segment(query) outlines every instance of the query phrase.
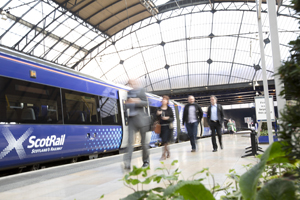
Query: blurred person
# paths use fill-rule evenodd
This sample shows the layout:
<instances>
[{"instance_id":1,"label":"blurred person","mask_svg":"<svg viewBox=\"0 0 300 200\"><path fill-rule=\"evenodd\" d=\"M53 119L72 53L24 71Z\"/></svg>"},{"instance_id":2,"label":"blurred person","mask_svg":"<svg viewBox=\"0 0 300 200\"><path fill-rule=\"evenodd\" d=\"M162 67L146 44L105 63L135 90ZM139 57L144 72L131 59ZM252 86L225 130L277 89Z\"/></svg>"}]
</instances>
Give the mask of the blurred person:
<instances>
[{"instance_id":1,"label":"blurred person","mask_svg":"<svg viewBox=\"0 0 300 200\"><path fill-rule=\"evenodd\" d=\"M230 132L228 133L232 133L231 134L236 132L235 123L230 119L229 118L227 125L227 130Z\"/></svg>"},{"instance_id":2,"label":"blurred person","mask_svg":"<svg viewBox=\"0 0 300 200\"><path fill-rule=\"evenodd\" d=\"M216 131L218 135L219 145L220 143L220 148L223 149L222 139L221 130L224 119L224 112L222 106L219 104L217 104L217 100L216 96L212 95L210 98L211 105L208 107L207 112L207 117L208 123L210 127L211 131L211 136L213 148L213 152L216 152L218 148L216 141Z\"/></svg>"},{"instance_id":3,"label":"blurred person","mask_svg":"<svg viewBox=\"0 0 300 200\"><path fill-rule=\"evenodd\" d=\"M160 136L162 141L163 149L162 155L160 160L165 160L165 159L170 157L170 152L168 146L169 143L173 134L173 125L174 117L172 109L168 106L169 102L169 96L165 95L163 95L162 103L161 107L157 109L156 114L156 116L160 123L161 127L161 131Z\"/></svg>"},{"instance_id":4,"label":"blurred person","mask_svg":"<svg viewBox=\"0 0 300 200\"><path fill-rule=\"evenodd\" d=\"M198 104L195 103L195 99L194 96L190 95L189 97L188 95L188 103L189 104L185 105L183 113L183 125L185 124L190 139L190 143L192 148L191 152L196 152L196 145L198 126L199 122L201 122L203 116L203 112L201 108Z\"/></svg>"},{"instance_id":5,"label":"blurred person","mask_svg":"<svg viewBox=\"0 0 300 200\"><path fill-rule=\"evenodd\" d=\"M149 146L146 142L146 132L149 131L150 125L150 119L143 109L147 106L147 100L145 92L145 89L140 87L135 80L129 80L129 84L133 89L128 92L126 104L126 110L129 109L129 125L128 144L126 149L126 153L124 155L124 166L125 170L130 170L133 148L133 144L134 134L138 131L140 132L141 136L142 149L142 153L143 167L149 166L149 149L148 151Z\"/></svg>"}]
</instances>

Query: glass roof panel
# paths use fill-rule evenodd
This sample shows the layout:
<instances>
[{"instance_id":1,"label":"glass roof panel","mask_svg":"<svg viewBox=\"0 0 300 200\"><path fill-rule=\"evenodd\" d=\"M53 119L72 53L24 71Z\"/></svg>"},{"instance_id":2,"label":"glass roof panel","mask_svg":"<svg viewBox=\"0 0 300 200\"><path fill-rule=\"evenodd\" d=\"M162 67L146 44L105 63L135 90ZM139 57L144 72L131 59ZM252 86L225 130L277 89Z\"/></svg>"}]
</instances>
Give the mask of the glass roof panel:
<instances>
[{"instance_id":1,"label":"glass roof panel","mask_svg":"<svg viewBox=\"0 0 300 200\"><path fill-rule=\"evenodd\" d=\"M209 59L210 50L209 52L210 44L210 42L211 40L207 38L202 38L204 39L195 39L189 40L187 41L188 51L188 61L190 62L201 61L205 61Z\"/></svg>"},{"instance_id":2,"label":"glass roof panel","mask_svg":"<svg viewBox=\"0 0 300 200\"><path fill-rule=\"evenodd\" d=\"M233 60L237 38L233 37L216 37L212 39L212 43L211 58L214 61L221 61L232 62Z\"/></svg>"},{"instance_id":3,"label":"glass roof panel","mask_svg":"<svg viewBox=\"0 0 300 200\"><path fill-rule=\"evenodd\" d=\"M131 71L131 75L130 78L134 78L135 79L137 78L143 74L146 74L146 72L144 60L142 55L140 54L135 54L135 55L126 60L125 59L124 66L125 68L128 73L129 73L129 71L133 69L133 71ZM135 75L132 73L136 72L136 74ZM140 73L138 72L141 72L142 69L142 74Z\"/></svg>"},{"instance_id":4,"label":"glass roof panel","mask_svg":"<svg viewBox=\"0 0 300 200\"><path fill-rule=\"evenodd\" d=\"M144 51L143 52L144 59L147 65L149 72L152 72L162 68L166 65L165 60L164 52L162 46L161 47L160 45L153 48L148 49Z\"/></svg>"},{"instance_id":5,"label":"glass roof panel","mask_svg":"<svg viewBox=\"0 0 300 200\"><path fill-rule=\"evenodd\" d=\"M209 65L206 63L208 62L193 62L195 63L190 63L188 64L189 76L188 80L189 80L190 87L197 87L206 86L208 83L208 73Z\"/></svg>"},{"instance_id":6,"label":"glass roof panel","mask_svg":"<svg viewBox=\"0 0 300 200\"><path fill-rule=\"evenodd\" d=\"M117 66L113 68L108 72L105 74L105 75L108 80L112 80L121 75L125 73L124 66L120 65Z\"/></svg>"},{"instance_id":7,"label":"glass roof panel","mask_svg":"<svg viewBox=\"0 0 300 200\"><path fill-rule=\"evenodd\" d=\"M144 46L152 44L158 44L162 42L159 25L156 23L154 24L139 30L136 34L138 36L136 36L139 42L140 46Z\"/></svg>"},{"instance_id":8,"label":"glass roof panel","mask_svg":"<svg viewBox=\"0 0 300 200\"><path fill-rule=\"evenodd\" d=\"M252 67L236 64L234 64L232 68L231 78L230 79L230 83L239 83L236 81L243 80L242 82L251 82L252 80L252 78L255 72L254 68L250 68Z\"/></svg>"},{"instance_id":9,"label":"glass roof panel","mask_svg":"<svg viewBox=\"0 0 300 200\"><path fill-rule=\"evenodd\" d=\"M154 71L152 71L149 75L150 78L152 82L154 90L161 90L165 88L168 89L170 89L169 83L167 70L164 68Z\"/></svg>"},{"instance_id":10,"label":"glass roof panel","mask_svg":"<svg viewBox=\"0 0 300 200\"><path fill-rule=\"evenodd\" d=\"M31 31L26 38L22 40L17 49L71 67L79 60L85 56L76 69L84 67L82 72L89 73L94 76L110 79L123 84L127 83L129 77L134 77L147 87L147 91L156 90L204 86L218 84L236 83L248 81L252 81L254 74L253 64L261 64L257 29L256 12L247 12L247 4L251 8L255 7L255 3L215 3L216 12L212 14L210 4L206 4L182 8L158 14L157 18L161 20L159 25L154 17L150 17L127 28L106 41L97 31L86 28L80 19L76 20L70 18L71 13L66 13L60 18L61 11L57 11L38 24L45 16L53 11L57 5L47 1L34 1L30 3L24 0L14 0L6 6L3 10L10 8L10 13L16 17L20 17L35 5L23 18L31 24L37 24L38 28L46 27L47 33L40 33L36 31ZM279 39L282 60L286 60L290 50L288 42L295 39L299 34L298 23L294 18L279 15L278 20ZM2 45L12 48L24 36L30 31L32 25L16 23L0 41ZM271 53L271 44L267 44L265 48L268 77L272 80L273 71ZM262 13L263 33L264 38L270 38L268 17L267 13ZM0 36L16 22L9 18L5 20L0 19ZM289 15L294 12L281 5L279 12ZM168 2L161 0L154 0L157 6ZM255 78L261 81L261 69ZM8 0L0 1L0 6L4 5ZM263 4L261 9L266 10L267 5ZM167 63L169 66L169 70L164 69ZM284 0L284 4L289 4L289 0ZM235 11L241 7L245 11ZM115 40L115 45L108 46ZM124 61L123 66L119 61ZM193 15L187 14L192 11ZM100 47L94 48L103 43Z\"/></svg>"},{"instance_id":11,"label":"glass roof panel","mask_svg":"<svg viewBox=\"0 0 300 200\"><path fill-rule=\"evenodd\" d=\"M186 57L187 55L186 48L186 44L185 40L183 41L168 43L164 46L164 47L166 54L166 61L168 65L178 64L181 63L186 63L187 61Z\"/></svg>"},{"instance_id":12,"label":"glass roof panel","mask_svg":"<svg viewBox=\"0 0 300 200\"><path fill-rule=\"evenodd\" d=\"M187 15L186 18L187 29L186 27L187 34L187 37L207 37L210 33L211 35L212 23L211 25L212 17L212 13L210 12L206 12L202 13L195 13L191 15Z\"/></svg>"},{"instance_id":13,"label":"glass roof panel","mask_svg":"<svg viewBox=\"0 0 300 200\"><path fill-rule=\"evenodd\" d=\"M173 41L177 39L184 38L185 38L185 24L184 17L176 17L165 21L162 21L160 24L160 29L162 33L162 39L164 42Z\"/></svg>"},{"instance_id":14,"label":"glass roof panel","mask_svg":"<svg viewBox=\"0 0 300 200\"><path fill-rule=\"evenodd\" d=\"M236 34L238 33L241 25L243 12L231 11L221 11L214 13L213 20L213 29L212 33L217 36L229 35Z\"/></svg>"},{"instance_id":15,"label":"glass roof panel","mask_svg":"<svg viewBox=\"0 0 300 200\"><path fill-rule=\"evenodd\" d=\"M228 84L229 77L232 65L231 63L218 62L214 62L210 64L209 69L209 85L213 85Z\"/></svg>"},{"instance_id":16,"label":"glass roof panel","mask_svg":"<svg viewBox=\"0 0 300 200\"><path fill-rule=\"evenodd\" d=\"M157 6L163 5L164 4L169 1L171 0L152 0L153 3Z\"/></svg>"}]
</instances>

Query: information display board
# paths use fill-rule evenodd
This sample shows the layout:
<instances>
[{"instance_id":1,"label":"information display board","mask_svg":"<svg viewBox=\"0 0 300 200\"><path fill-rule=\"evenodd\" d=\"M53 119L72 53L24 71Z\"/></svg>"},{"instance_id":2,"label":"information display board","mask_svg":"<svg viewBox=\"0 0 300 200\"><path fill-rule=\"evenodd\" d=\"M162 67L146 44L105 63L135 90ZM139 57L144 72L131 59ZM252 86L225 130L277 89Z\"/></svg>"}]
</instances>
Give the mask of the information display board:
<instances>
[{"instance_id":1,"label":"information display board","mask_svg":"<svg viewBox=\"0 0 300 200\"><path fill-rule=\"evenodd\" d=\"M266 108L265 100L264 96L258 96L260 97L255 97L255 105L256 117L257 121L267 121ZM271 119L273 121L275 121L275 114L274 109L273 96L269 96L269 103L270 107Z\"/></svg>"}]
</instances>

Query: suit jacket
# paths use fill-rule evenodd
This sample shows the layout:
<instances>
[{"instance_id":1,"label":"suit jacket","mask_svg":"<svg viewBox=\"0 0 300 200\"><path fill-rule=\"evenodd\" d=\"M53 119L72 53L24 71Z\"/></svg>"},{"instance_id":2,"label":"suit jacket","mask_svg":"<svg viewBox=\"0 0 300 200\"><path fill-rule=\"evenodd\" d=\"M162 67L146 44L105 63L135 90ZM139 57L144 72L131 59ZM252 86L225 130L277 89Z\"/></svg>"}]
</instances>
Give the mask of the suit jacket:
<instances>
[{"instance_id":1,"label":"suit jacket","mask_svg":"<svg viewBox=\"0 0 300 200\"><path fill-rule=\"evenodd\" d=\"M146 107L148 104L147 99L144 88L141 88L137 89L133 89L128 92L127 96L128 100L130 98L139 98L141 102L137 103L133 103L127 104L126 105L127 110L129 107L129 117L133 117L134 119L135 126L140 128L141 127L149 126L149 130L150 128L151 119L150 118L145 111Z\"/></svg>"},{"instance_id":2,"label":"suit jacket","mask_svg":"<svg viewBox=\"0 0 300 200\"><path fill-rule=\"evenodd\" d=\"M224 112L222 107L221 104L217 104L217 114L220 126L221 125L222 125L224 121ZM210 120L211 116L211 104L208 108L207 113L207 117L208 123L210 126L211 122Z\"/></svg>"},{"instance_id":3,"label":"suit jacket","mask_svg":"<svg viewBox=\"0 0 300 200\"><path fill-rule=\"evenodd\" d=\"M137 89L133 89L128 92L127 96L128 100L130 98L139 98L140 100L140 102L138 103L134 103L126 104L126 107L129 108L130 112L130 116L142 115L146 115L144 108L148 105L146 96L144 88L141 88Z\"/></svg>"},{"instance_id":4,"label":"suit jacket","mask_svg":"<svg viewBox=\"0 0 300 200\"><path fill-rule=\"evenodd\" d=\"M182 124L185 125L183 124L188 123L189 107L189 106L194 105L195 107L196 114L195 112L195 114L198 122L200 122L203 116L203 112L200 106L199 105L194 103L195 104L187 104L184 108L183 117Z\"/></svg>"}]
</instances>

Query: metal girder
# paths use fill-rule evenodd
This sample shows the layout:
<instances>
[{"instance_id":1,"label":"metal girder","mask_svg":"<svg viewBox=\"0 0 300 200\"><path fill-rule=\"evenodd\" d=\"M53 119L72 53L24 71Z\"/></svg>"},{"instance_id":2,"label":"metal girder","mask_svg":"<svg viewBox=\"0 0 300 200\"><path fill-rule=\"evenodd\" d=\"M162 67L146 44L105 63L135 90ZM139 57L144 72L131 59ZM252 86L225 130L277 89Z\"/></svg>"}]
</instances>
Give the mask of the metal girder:
<instances>
[{"instance_id":1,"label":"metal girder","mask_svg":"<svg viewBox=\"0 0 300 200\"><path fill-rule=\"evenodd\" d=\"M137 3L132 5L131 6L119 11L120 12L115 13L112 15L106 18L99 22L95 25L94 26L95 28L99 26L101 24L110 19L114 17L120 13L121 13L127 10L128 9L132 8L138 5L140 5L140 2ZM124 20L115 24L112 24L110 27L103 31L104 33L112 27L119 23L123 22ZM126 17L125 22L127 19L133 16L136 16L134 15L133 15L129 17L128 15L127 18ZM144 9L143 13L145 11Z\"/></svg>"},{"instance_id":2,"label":"metal girder","mask_svg":"<svg viewBox=\"0 0 300 200\"><path fill-rule=\"evenodd\" d=\"M81 10L85 8L91 4L95 2L97 2L97 0L91 0L91 1L82 7L78 9L77 10L72 12L73 13L74 13L78 14ZM79 3L84 2L85 2L85 0L83 0ZM75 3L76 7L78 4Z\"/></svg>"},{"instance_id":3,"label":"metal girder","mask_svg":"<svg viewBox=\"0 0 300 200\"><path fill-rule=\"evenodd\" d=\"M61 7L60 8L67 12L70 12L71 14L70 16L68 13L68 17L76 21L81 22L79 21L83 22L82 25L91 30L97 33L97 32L101 32L100 36L106 39L106 38L110 37L109 36L105 34L98 29L96 29L89 23L85 20L78 17L65 8L65 6L63 6ZM52 4L59 5L61 5L51 0L39 0L42 1L53 7L56 7ZM64 5L67 3L68 2L64 2ZM67 0L65 1L70 1L68 0ZM78 5L77 3L76 6Z\"/></svg>"},{"instance_id":4,"label":"metal girder","mask_svg":"<svg viewBox=\"0 0 300 200\"><path fill-rule=\"evenodd\" d=\"M163 39L161 28L160 24L159 22L159 27L160 31L158 32L160 32L161 40L162 42L161 44L163 49L165 61L165 66L169 65L168 64L165 51L165 47L164 46L166 45L163 45L165 44L164 42ZM172 88L171 85L171 83L169 73L168 68L166 69L167 71L168 77L170 89Z\"/></svg>"},{"instance_id":5,"label":"metal girder","mask_svg":"<svg viewBox=\"0 0 300 200\"><path fill-rule=\"evenodd\" d=\"M115 26L121 23L123 23L123 22L128 20L128 19L138 15L145 12L149 12L146 10L142 10L144 11L141 11L130 16L129 16L125 19L121 21L118 21L118 23L112 25L104 30L102 31L105 33L110 29Z\"/></svg>"},{"instance_id":6,"label":"metal girder","mask_svg":"<svg viewBox=\"0 0 300 200\"><path fill-rule=\"evenodd\" d=\"M14 23L0 36L0 40L3 38L6 33L8 33L11 28L15 25L29 12L40 2L38 1L35 5L30 7L31 8L27 10L21 17L17 17Z\"/></svg>"},{"instance_id":7,"label":"metal girder","mask_svg":"<svg viewBox=\"0 0 300 200\"><path fill-rule=\"evenodd\" d=\"M188 54L188 42L187 41L189 40L186 40L186 50L187 64L187 76L188 74L187 79L188 83L188 87L190 87L190 82L189 77L190 79L189 74L189 69ZM185 18L184 17L185 25L185 37L188 38L187 35L186 20L186 16L184 16Z\"/></svg>"},{"instance_id":8,"label":"metal girder","mask_svg":"<svg viewBox=\"0 0 300 200\"><path fill-rule=\"evenodd\" d=\"M88 23L90 19L101 12L114 5L123 1L124 0L119 0L115 2L111 4L110 4L107 6L98 11L91 15L87 18L85 19Z\"/></svg>"},{"instance_id":9,"label":"metal girder","mask_svg":"<svg viewBox=\"0 0 300 200\"><path fill-rule=\"evenodd\" d=\"M243 5L247 5L247 9L244 8L246 7L240 8L237 7L239 6L235 6L235 9L231 8L228 6L223 5L223 3L215 3L215 11L219 12L222 11L222 12L227 11L241 11L256 12L255 7L256 6L252 6L246 3ZM211 12L211 10L208 10L204 5L204 8L200 9L194 9L198 6L196 5L195 7L190 10L192 11L187 13L181 14L183 13L177 14L174 12L168 14L170 15L167 18L163 19L162 18L165 13L160 14L158 17L160 16L160 21L166 20L170 18L174 18L179 16L192 14L195 13L207 12ZM88 53L72 66L73 69L80 63L84 60L85 60L87 56L103 44L107 42L110 39L116 36L117 32L114 36L108 38L104 41L98 44L91 49L90 49ZM149 23L145 24L147 23L137 22L140 23L140 27L137 29L126 34L122 35L122 37L118 38L119 39L113 40L116 42L129 35L141 29L151 25L158 22L155 20L149 20ZM288 15L284 14L282 14L279 12L278 16L283 16L290 17L298 19L298 16L295 14ZM96 57L108 47L111 45L107 45L102 51L100 51L90 58L90 59L94 59ZM88 61L82 65L81 69L85 67L90 61ZM264 13L267 13L267 9L261 11ZM131 25L132 27L126 27L131 29L132 30L133 25ZM118 32L118 33L123 31L124 33L124 29ZM236 2L232 2L233 6ZM152 15L151 18L153 18ZM68 63L65 64L68 65ZM286 5L281 5L284 6Z\"/></svg>"},{"instance_id":10,"label":"metal girder","mask_svg":"<svg viewBox=\"0 0 300 200\"><path fill-rule=\"evenodd\" d=\"M212 45L212 41L213 37L210 37L210 41L209 56L210 61L211 59L211 55ZM214 12L212 12L212 18L211 30L211 34L213 34L214 17ZM210 71L210 67L211 63L207 63L209 64L208 71L209 72L208 75L207 81L207 85L209 85ZM214 10L214 5L213 3L212 11Z\"/></svg>"},{"instance_id":11,"label":"metal girder","mask_svg":"<svg viewBox=\"0 0 300 200\"><path fill-rule=\"evenodd\" d=\"M144 58L143 52L142 52L140 44L139 39L136 33L135 33L139 47L140 47L139 50L140 48L140 52L142 56L146 71L149 78L151 89L152 87L152 92L154 90L153 87L152 82L150 78L149 73L146 62Z\"/></svg>"},{"instance_id":12,"label":"metal girder","mask_svg":"<svg viewBox=\"0 0 300 200\"><path fill-rule=\"evenodd\" d=\"M47 35L51 38L59 41L65 44L70 45L74 48L79 49L80 47L80 46L73 44L73 46L71 42L70 42L56 35L45 30L44 30L36 25L32 24L31 23L26 21L20 18L19 23L31 29L30 31L35 30L37 32L39 32L45 35ZM23 38L14 45L11 47L18 50L20 42L28 36L29 35L25 35ZM16 21L17 19L17 17L13 15L9 14L6 14L9 19ZM81 51L87 52L86 48Z\"/></svg>"},{"instance_id":13,"label":"metal girder","mask_svg":"<svg viewBox=\"0 0 300 200\"><path fill-rule=\"evenodd\" d=\"M242 17L240 24L238 35L236 43L236 46L234 52L232 64L230 72L229 80L228 81L228 85L230 82L231 76L233 68L235 57L237 49L239 37L242 25L244 15L244 11Z\"/></svg>"}]
</instances>

